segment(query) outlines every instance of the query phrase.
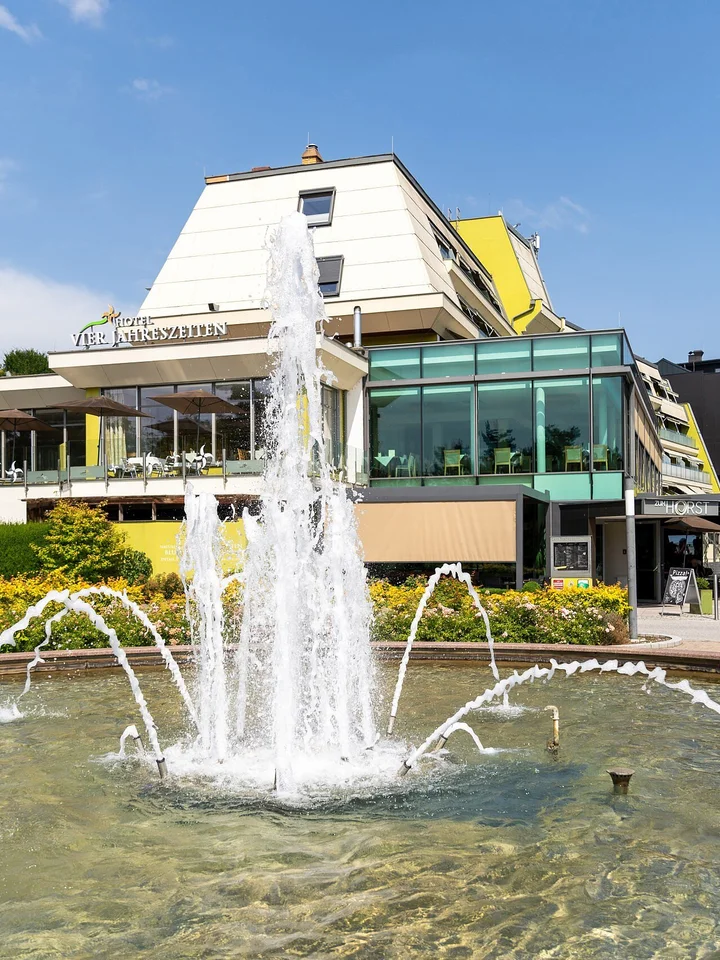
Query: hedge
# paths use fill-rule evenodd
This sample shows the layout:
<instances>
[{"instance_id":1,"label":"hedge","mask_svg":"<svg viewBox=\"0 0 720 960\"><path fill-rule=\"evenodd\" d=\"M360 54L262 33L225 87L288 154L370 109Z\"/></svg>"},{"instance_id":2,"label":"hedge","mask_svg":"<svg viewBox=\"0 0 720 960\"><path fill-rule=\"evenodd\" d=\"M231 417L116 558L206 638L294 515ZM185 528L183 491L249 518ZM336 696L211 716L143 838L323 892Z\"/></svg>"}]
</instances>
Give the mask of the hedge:
<instances>
[{"instance_id":1,"label":"hedge","mask_svg":"<svg viewBox=\"0 0 720 960\"><path fill-rule=\"evenodd\" d=\"M43 545L47 533L48 525L43 522L32 522L30 523L0 523L0 577L9 578L21 574L33 573L40 570L40 560L31 545Z\"/></svg>"}]
</instances>

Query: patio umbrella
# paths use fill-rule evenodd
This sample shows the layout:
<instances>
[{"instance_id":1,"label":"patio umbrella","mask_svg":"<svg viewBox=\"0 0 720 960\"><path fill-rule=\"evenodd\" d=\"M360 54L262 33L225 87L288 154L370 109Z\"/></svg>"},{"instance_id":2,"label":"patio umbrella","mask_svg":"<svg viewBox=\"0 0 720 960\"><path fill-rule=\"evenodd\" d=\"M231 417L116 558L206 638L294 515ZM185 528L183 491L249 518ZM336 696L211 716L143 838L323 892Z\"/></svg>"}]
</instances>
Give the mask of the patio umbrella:
<instances>
[{"instance_id":1,"label":"patio umbrella","mask_svg":"<svg viewBox=\"0 0 720 960\"><path fill-rule=\"evenodd\" d=\"M8 431L13 433L12 448L12 460L14 463L15 453L15 443L16 439L14 435L17 432L43 431L50 432L55 431L53 427L36 418L32 415L23 411L15 409L8 409L6 410L0 410L0 431Z\"/></svg>"},{"instance_id":2,"label":"patio umbrella","mask_svg":"<svg viewBox=\"0 0 720 960\"><path fill-rule=\"evenodd\" d=\"M150 399L176 410L181 414L187 416L193 415L197 418L196 423L196 447L199 448L201 427L200 417L204 413L228 413L240 416L242 412L238 407L226 401L220 397L202 389L198 389L151 397Z\"/></svg>"},{"instance_id":3,"label":"patio umbrella","mask_svg":"<svg viewBox=\"0 0 720 960\"><path fill-rule=\"evenodd\" d=\"M100 434L98 442L98 466L100 462L100 449L105 417L149 417L150 415L105 396L97 396L95 397L87 397L83 400L69 401L63 404L56 404L57 408L82 414L95 416L100 419Z\"/></svg>"}]
</instances>

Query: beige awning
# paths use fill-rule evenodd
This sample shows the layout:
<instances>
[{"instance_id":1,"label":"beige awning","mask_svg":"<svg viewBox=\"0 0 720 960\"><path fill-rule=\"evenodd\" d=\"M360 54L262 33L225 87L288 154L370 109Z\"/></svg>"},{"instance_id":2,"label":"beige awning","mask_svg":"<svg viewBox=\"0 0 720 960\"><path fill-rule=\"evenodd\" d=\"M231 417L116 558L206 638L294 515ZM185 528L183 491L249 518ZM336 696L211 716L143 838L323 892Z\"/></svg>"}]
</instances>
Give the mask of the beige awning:
<instances>
[{"instance_id":1,"label":"beige awning","mask_svg":"<svg viewBox=\"0 0 720 960\"><path fill-rule=\"evenodd\" d=\"M680 526L686 529L690 530L715 533L720 532L720 524L711 521L701 517L685 517L681 518L674 518L665 523L669 526Z\"/></svg>"},{"instance_id":2,"label":"beige awning","mask_svg":"<svg viewBox=\"0 0 720 960\"><path fill-rule=\"evenodd\" d=\"M360 537L367 563L429 562L514 562L516 558L516 501L476 501L465 502L360 503L356 506Z\"/></svg>"}]
</instances>

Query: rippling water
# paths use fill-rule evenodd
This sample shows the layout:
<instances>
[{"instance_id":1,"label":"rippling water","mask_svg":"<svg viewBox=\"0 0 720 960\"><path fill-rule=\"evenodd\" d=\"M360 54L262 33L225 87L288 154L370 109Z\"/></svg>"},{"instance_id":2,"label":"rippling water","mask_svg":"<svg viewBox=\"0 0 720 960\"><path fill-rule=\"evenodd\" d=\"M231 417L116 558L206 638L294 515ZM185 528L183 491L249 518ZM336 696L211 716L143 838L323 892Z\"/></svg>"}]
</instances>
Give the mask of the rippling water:
<instances>
[{"instance_id":1,"label":"rippling water","mask_svg":"<svg viewBox=\"0 0 720 960\"><path fill-rule=\"evenodd\" d=\"M141 958L168 960L250 957L375 958L448 957L497 958L710 958L720 949L720 818L718 806L720 728L717 717L660 688L645 694L639 679L583 676L520 688L513 703L529 708L512 718L491 710L468 718L484 745L503 749L480 757L468 736L456 734L443 757L426 761L402 782L380 775L376 784L340 785L312 804L280 804L234 784L172 778L161 784L151 766L109 759L126 724L135 721L134 706L124 677L39 678L22 704L24 716L0 726L0 958ZM488 667L411 664L395 733L409 745L416 744L444 717L491 682ZM180 705L166 674L146 673L140 677L165 745L182 736ZM616 762L636 768L630 797L613 797L606 768ZM561 707L561 752L556 761L545 751L551 716L539 710L551 702ZM0 683L0 708L21 687ZM692 680L719 695L711 677ZM383 676L389 691L396 671Z\"/></svg>"}]
</instances>

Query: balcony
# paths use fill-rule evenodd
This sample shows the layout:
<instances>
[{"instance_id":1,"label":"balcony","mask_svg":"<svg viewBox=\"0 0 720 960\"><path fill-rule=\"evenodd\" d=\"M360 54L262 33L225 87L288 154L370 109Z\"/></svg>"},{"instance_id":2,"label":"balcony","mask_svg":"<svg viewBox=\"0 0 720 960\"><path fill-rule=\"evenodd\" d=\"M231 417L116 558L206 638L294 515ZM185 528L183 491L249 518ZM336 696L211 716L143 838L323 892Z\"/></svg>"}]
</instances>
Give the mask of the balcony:
<instances>
[{"instance_id":1,"label":"balcony","mask_svg":"<svg viewBox=\"0 0 720 960\"><path fill-rule=\"evenodd\" d=\"M711 475L703 470L666 463L662 463L662 475L668 476L693 482L711 485Z\"/></svg>"},{"instance_id":2,"label":"balcony","mask_svg":"<svg viewBox=\"0 0 720 960\"><path fill-rule=\"evenodd\" d=\"M658 434L660 438L665 440L695 449L697 449L695 441L690 437L677 431L670 430L663 427L658 427Z\"/></svg>"}]
</instances>

